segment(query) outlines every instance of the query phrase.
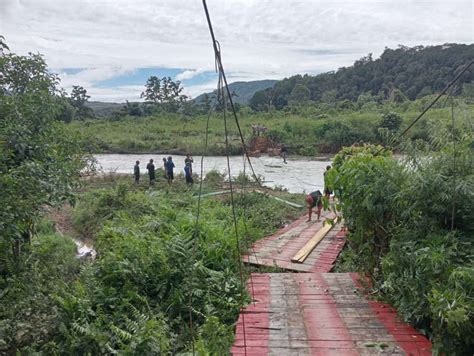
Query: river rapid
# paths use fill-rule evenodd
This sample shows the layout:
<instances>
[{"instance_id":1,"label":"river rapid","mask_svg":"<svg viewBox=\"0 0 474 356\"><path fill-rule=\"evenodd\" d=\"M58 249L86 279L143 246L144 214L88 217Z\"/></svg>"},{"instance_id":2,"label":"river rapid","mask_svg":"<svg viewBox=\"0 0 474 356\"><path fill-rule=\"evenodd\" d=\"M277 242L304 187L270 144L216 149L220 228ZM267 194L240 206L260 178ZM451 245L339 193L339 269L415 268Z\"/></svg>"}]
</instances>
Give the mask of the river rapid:
<instances>
[{"instance_id":1,"label":"river rapid","mask_svg":"<svg viewBox=\"0 0 474 356\"><path fill-rule=\"evenodd\" d=\"M278 157L260 156L262 157L251 157L250 159L256 174L264 176L264 185L271 187L281 187L286 189L292 193L308 193L319 189L322 193L324 185L323 174L327 165L331 164L331 160L313 160L306 158L287 159L287 165L283 162L282 158ZM150 154L97 154L95 157L100 165L104 173L108 173L112 172L124 174L129 174L132 180L133 168L135 161L139 160L142 174L146 173L146 164L150 159L154 159L155 167L158 168L162 167L162 158L168 155ZM227 164L226 157L222 156L205 156L203 163L203 168L204 174L212 170L216 170L222 173L227 173ZM244 160L242 156L232 156L230 159L231 175L234 177L244 170ZM173 155L173 160L176 166L175 171L175 175L180 172L184 172L184 160L185 156L177 155ZM199 174L200 168L201 156L194 156L193 172ZM251 174L247 161L245 168L247 175Z\"/></svg>"}]
</instances>

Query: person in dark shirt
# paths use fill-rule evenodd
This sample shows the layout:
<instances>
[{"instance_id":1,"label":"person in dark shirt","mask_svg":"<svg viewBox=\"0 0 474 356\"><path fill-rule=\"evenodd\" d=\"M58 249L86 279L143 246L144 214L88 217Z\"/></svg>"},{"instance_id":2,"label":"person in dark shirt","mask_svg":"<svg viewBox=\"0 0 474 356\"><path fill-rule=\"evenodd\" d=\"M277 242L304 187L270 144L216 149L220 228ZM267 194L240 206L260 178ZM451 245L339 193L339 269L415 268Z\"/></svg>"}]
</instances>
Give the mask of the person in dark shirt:
<instances>
[{"instance_id":1,"label":"person in dark shirt","mask_svg":"<svg viewBox=\"0 0 474 356\"><path fill-rule=\"evenodd\" d=\"M156 177L155 176L155 167L153 163L153 159L150 159L149 163L147 164L146 168L148 171L149 178L150 182L150 185L153 185L155 181Z\"/></svg>"},{"instance_id":2,"label":"person in dark shirt","mask_svg":"<svg viewBox=\"0 0 474 356\"><path fill-rule=\"evenodd\" d=\"M189 165L191 176L192 174L192 163L194 162L192 156L191 156L188 154L187 153L185 160L185 166L188 165Z\"/></svg>"},{"instance_id":3,"label":"person in dark shirt","mask_svg":"<svg viewBox=\"0 0 474 356\"><path fill-rule=\"evenodd\" d=\"M164 176L167 180L168 179L167 166L167 161L165 157L163 157L163 162Z\"/></svg>"},{"instance_id":4,"label":"person in dark shirt","mask_svg":"<svg viewBox=\"0 0 474 356\"><path fill-rule=\"evenodd\" d=\"M308 222L311 221L312 213L313 208L316 207L317 208L316 213L317 211L317 221L320 221L320 216L323 204L322 203L322 193L318 190L311 193L306 197L306 201L308 205Z\"/></svg>"},{"instance_id":5,"label":"person in dark shirt","mask_svg":"<svg viewBox=\"0 0 474 356\"><path fill-rule=\"evenodd\" d=\"M186 183L189 185L193 184L192 172L191 163L187 163L184 168L185 174Z\"/></svg>"},{"instance_id":6,"label":"person in dark shirt","mask_svg":"<svg viewBox=\"0 0 474 356\"><path fill-rule=\"evenodd\" d=\"M325 188L324 189L324 193L325 197L329 200L330 197L333 192L332 191L328 186L327 183L327 174L331 168L331 167L329 164L326 168L326 170L324 173L324 184ZM334 197L333 198L334 200Z\"/></svg>"},{"instance_id":7,"label":"person in dark shirt","mask_svg":"<svg viewBox=\"0 0 474 356\"><path fill-rule=\"evenodd\" d=\"M282 157L285 164L287 163L286 159L288 152L287 148L284 144L281 146L280 153L281 157Z\"/></svg>"},{"instance_id":8,"label":"person in dark shirt","mask_svg":"<svg viewBox=\"0 0 474 356\"><path fill-rule=\"evenodd\" d=\"M141 163L137 160L135 165L134 168L134 180L135 184L139 184L140 176L140 169L139 164Z\"/></svg>"},{"instance_id":9,"label":"person in dark shirt","mask_svg":"<svg viewBox=\"0 0 474 356\"><path fill-rule=\"evenodd\" d=\"M169 156L167 162L166 161L166 166L168 178L168 183L171 184L174 178L174 174L173 170L175 166L171 156Z\"/></svg>"}]
</instances>

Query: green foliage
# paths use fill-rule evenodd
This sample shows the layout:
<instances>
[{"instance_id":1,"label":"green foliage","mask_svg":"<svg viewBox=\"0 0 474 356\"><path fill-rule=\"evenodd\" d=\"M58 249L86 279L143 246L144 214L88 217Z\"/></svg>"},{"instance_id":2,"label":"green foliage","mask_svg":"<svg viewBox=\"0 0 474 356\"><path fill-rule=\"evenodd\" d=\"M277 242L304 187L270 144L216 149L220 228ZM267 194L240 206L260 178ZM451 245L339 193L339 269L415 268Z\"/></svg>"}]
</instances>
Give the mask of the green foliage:
<instances>
[{"instance_id":1,"label":"green foliage","mask_svg":"<svg viewBox=\"0 0 474 356\"><path fill-rule=\"evenodd\" d=\"M268 111L268 109L271 104L271 98L267 91L259 91L253 95L249 102L249 105L253 110L258 111Z\"/></svg>"},{"instance_id":2,"label":"green foliage","mask_svg":"<svg viewBox=\"0 0 474 356\"><path fill-rule=\"evenodd\" d=\"M78 272L79 262L75 255L76 247L70 238L48 233L41 234L26 247L27 257L15 265L14 272L7 277L0 279L0 341L0 354L14 353L15 350L24 349L27 344L32 349L41 347L51 339L59 325L61 318L61 312L54 297L63 294L67 286Z\"/></svg>"},{"instance_id":3,"label":"green foliage","mask_svg":"<svg viewBox=\"0 0 474 356\"><path fill-rule=\"evenodd\" d=\"M344 146L365 143L385 143L390 142L378 129L381 124L381 117L390 113L404 118L400 126L400 130L425 107L427 99L399 104L388 102L382 104L371 102L365 104L359 109L357 104L347 101L337 101L331 107L325 104L306 104L289 107L289 111L254 112L247 108L242 113L240 123L246 142L250 142L252 135L252 124L259 123L268 128L266 136L278 143L285 143L292 154L311 155L336 152ZM150 117L131 116L131 111L136 107L132 104L114 120L107 119L93 120L82 122L76 120L67 126L74 132L80 132L89 138L100 151L121 153L158 152L203 154L205 150L204 143L207 115L199 114L199 107L191 115L184 110L177 113L169 113L162 110ZM450 109L439 107L428 112L425 117L408 133L411 139L429 141L431 134L427 128L445 121ZM208 155L225 155L225 146L222 141L223 133L222 114L216 113L210 116ZM237 128L232 119L229 125L231 153L240 154L242 150ZM455 99L456 105L465 105L465 111L470 114L474 111L471 103L463 104L464 99ZM151 105L140 105L144 116ZM387 134L397 132L388 130ZM399 126L399 120L394 123Z\"/></svg>"},{"instance_id":4,"label":"green foliage","mask_svg":"<svg viewBox=\"0 0 474 356\"><path fill-rule=\"evenodd\" d=\"M474 260L472 238L467 238L457 233L451 233L438 231L430 233L421 233L417 230L404 229L397 234L390 247L390 251L383 260L382 270L384 279L382 287L387 296L406 320L413 323L426 332L432 331L435 349L451 354L466 354L472 346L472 337L474 333L474 302L473 298L474 288Z\"/></svg>"},{"instance_id":5,"label":"green foliage","mask_svg":"<svg viewBox=\"0 0 474 356\"><path fill-rule=\"evenodd\" d=\"M400 115L396 113L390 112L391 113L384 114L380 123L378 127L379 128L384 128L390 131L394 132L399 130L402 123L403 123L403 119Z\"/></svg>"},{"instance_id":6,"label":"green foliage","mask_svg":"<svg viewBox=\"0 0 474 356\"><path fill-rule=\"evenodd\" d=\"M305 85L301 84L297 84L293 89L290 94L289 98L289 102L293 104L292 105L305 103L309 99L310 95L310 91Z\"/></svg>"},{"instance_id":7,"label":"green foliage","mask_svg":"<svg viewBox=\"0 0 474 356\"><path fill-rule=\"evenodd\" d=\"M93 117L93 112L86 104L90 97L87 93L87 90L81 86L73 86L69 100L71 105L75 108L75 116L80 119L88 118Z\"/></svg>"},{"instance_id":8,"label":"green foliage","mask_svg":"<svg viewBox=\"0 0 474 356\"><path fill-rule=\"evenodd\" d=\"M380 267L381 257L388 251L390 236L387 232L387 227L391 224L393 213L396 209L393 199L394 195L399 191L401 182L403 178L403 171L394 159L390 157L386 151L382 150L378 156L378 146L347 147L337 155L333 162L333 168L327 174L328 186L332 188L341 201L338 208L342 211L346 224L351 231L351 238L347 241L351 249L359 252L354 255L359 265L363 266L365 272L372 274Z\"/></svg>"},{"instance_id":9,"label":"green foliage","mask_svg":"<svg viewBox=\"0 0 474 356\"><path fill-rule=\"evenodd\" d=\"M0 193L0 229L2 233L0 244L0 274L4 275L10 271L5 261L10 258L19 259L23 243L29 242L34 232L34 227L40 208L46 205L56 205L72 198L71 191L84 164L81 143L72 132L64 130L64 126L55 119L58 113L57 86L57 77L48 72L46 64L40 55L18 56L12 53L2 53L0 57L0 184L1 188Z\"/></svg>"},{"instance_id":10,"label":"green foliage","mask_svg":"<svg viewBox=\"0 0 474 356\"><path fill-rule=\"evenodd\" d=\"M146 103L156 105L158 104L167 111L172 112L176 112L179 107L187 98L185 95L181 94L184 88L181 86L181 82L179 81L174 82L170 77L159 78L155 76L151 76L147 81L145 87L145 91L141 93L141 98L144 98Z\"/></svg>"},{"instance_id":11,"label":"green foliage","mask_svg":"<svg viewBox=\"0 0 474 356\"><path fill-rule=\"evenodd\" d=\"M234 325L239 313L241 286L237 248L232 221L232 208L228 196L202 199L200 223L196 226L196 200L192 190L186 190L178 182L166 191L167 183L159 179L154 190L143 190L124 178L117 177L113 180L102 178L88 182L86 188L90 190L79 197L79 202L73 210L73 220L78 231L88 233L93 239L97 254L95 260L79 260L74 256L75 246L68 238L51 234L54 228L49 220L43 218L38 226L40 237L33 241L29 257L15 275L0 281L2 289L0 316L0 351L54 354L101 354L116 353L139 354L165 354L191 351L193 339L197 350L202 354L227 354L233 339ZM262 194L250 193L245 195L236 194L236 208L241 241L240 249L244 252L249 243L270 233L302 212L289 212L281 203ZM212 172L206 179L204 191L213 190L223 183L223 176ZM284 199L296 200L303 197L289 197L282 192ZM189 328L190 312L193 318L193 331Z\"/></svg>"},{"instance_id":12,"label":"green foliage","mask_svg":"<svg viewBox=\"0 0 474 356\"><path fill-rule=\"evenodd\" d=\"M298 75L278 81L273 87L264 90L264 95L260 92L256 92L253 96L272 98L273 105L279 110L283 109L290 104L293 91L296 87L304 87L309 89L309 99L316 103L324 102L330 104L346 99L358 102L359 106L367 109L380 99L374 96L396 103L403 103L407 97L411 100L438 92L455 77L459 68L468 63L474 57L474 45L454 44L446 44L437 46L417 46L412 48L401 46L396 49L386 48L379 59L373 60L371 53L355 62L353 66L341 68L337 71L320 74L316 76ZM471 83L474 79L474 73L471 71L461 78L461 83Z\"/></svg>"},{"instance_id":13,"label":"green foliage","mask_svg":"<svg viewBox=\"0 0 474 356\"><path fill-rule=\"evenodd\" d=\"M115 217L117 212L126 208L130 215L137 216L144 214L151 214L155 212L155 209L143 195L138 193L133 195L128 194L128 186L124 184L119 184L112 190L109 189L95 190L84 195L80 200L74 212L73 219L73 223L75 227L83 236L90 237L94 236L100 229L106 220L111 220Z\"/></svg>"},{"instance_id":14,"label":"green foliage","mask_svg":"<svg viewBox=\"0 0 474 356\"><path fill-rule=\"evenodd\" d=\"M230 355L228 346L233 342L233 332L232 327L221 323L217 317L212 316L212 317L207 318L200 331L199 338L197 342L196 350L199 355Z\"/></svg>"},{"instance_id":15,"label":"green foliage","mask_svg":"<svg viewBox=\"0 0 474 356\"><path fill-rule=\"evenodd\" d=\"M375 286L400 313L404 318L432 337L436 351L454 355L464 355L474 348L474 257L472 240L474 236L474 153L472 144L474 133L468 119L461 119L457 116L454 127L445 121L432 126L429 133L432 139L427 143L408 141L403 144L404 158L394 159L374 146L345 148L335 157L333 166L328 175L328 179L340 200L339 207L349 228L348 247L343 253L339 269L356 268L371 275Z\"/></svg>"}]
</instances>

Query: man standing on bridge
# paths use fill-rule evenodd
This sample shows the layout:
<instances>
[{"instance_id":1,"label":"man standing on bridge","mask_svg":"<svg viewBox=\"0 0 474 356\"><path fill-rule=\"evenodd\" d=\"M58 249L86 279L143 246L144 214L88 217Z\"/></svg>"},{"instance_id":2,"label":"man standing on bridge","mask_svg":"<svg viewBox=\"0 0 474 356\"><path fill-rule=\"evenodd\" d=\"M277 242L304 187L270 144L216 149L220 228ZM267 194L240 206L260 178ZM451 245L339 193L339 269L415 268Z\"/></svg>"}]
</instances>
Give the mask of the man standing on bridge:
<instances>
[{"instance_id":1,"label":"man standing on bridge","mask_svg":"<svg viewBox=\"0 0 474 356\"><path fill-rule=\"evenodd\" d=\"M320 221L320 216L323 204L322 203L322 193L318 190L311 193L306 197L306 201L308 205L308 218L307 222L311 221L312 213L313 208L316 207L317 208L316 213L317 211L317 221Z\"/></svg>"}]
</instances>

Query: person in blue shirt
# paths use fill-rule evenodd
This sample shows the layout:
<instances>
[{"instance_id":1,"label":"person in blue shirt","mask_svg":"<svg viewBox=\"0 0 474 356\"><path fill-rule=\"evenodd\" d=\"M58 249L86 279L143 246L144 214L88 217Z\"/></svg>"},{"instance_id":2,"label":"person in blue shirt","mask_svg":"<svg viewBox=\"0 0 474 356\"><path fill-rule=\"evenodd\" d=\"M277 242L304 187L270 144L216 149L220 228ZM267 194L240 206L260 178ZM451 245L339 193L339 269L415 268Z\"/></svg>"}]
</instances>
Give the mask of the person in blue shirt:
<instances>
[{"instance_id":1,"label":"person in blue shirt","mask_svg":"<svg viewBox=\"0 0 474 356\"><path fill-rule=\"evenodd\" d=\"M166 163L167 173L168 179L168 183L171 184L174 178L174 174L173 170L175 167L174 162L173 164L172 158L173 157L169 156Z\"/></svg>"},{"instance_id":2,"label":"person in blue shirt","mask_svg":"<svg viewBox=\"0 0 474 356\"><path fill-rule=\"evenodd\" d=\"M186 183L189 185L192 185L193 183L191 163L186 163L184 168L185 174Z\"/></svg>"}]
</instances>

